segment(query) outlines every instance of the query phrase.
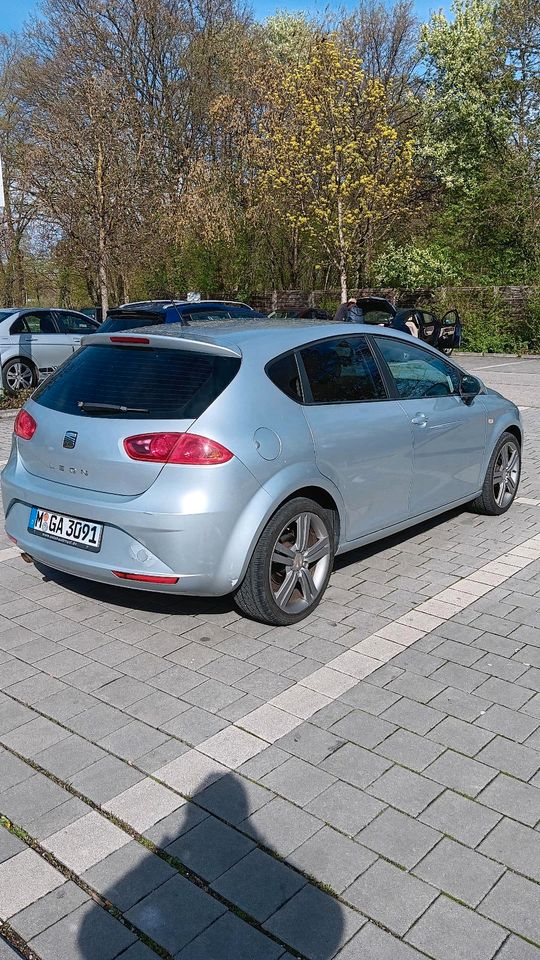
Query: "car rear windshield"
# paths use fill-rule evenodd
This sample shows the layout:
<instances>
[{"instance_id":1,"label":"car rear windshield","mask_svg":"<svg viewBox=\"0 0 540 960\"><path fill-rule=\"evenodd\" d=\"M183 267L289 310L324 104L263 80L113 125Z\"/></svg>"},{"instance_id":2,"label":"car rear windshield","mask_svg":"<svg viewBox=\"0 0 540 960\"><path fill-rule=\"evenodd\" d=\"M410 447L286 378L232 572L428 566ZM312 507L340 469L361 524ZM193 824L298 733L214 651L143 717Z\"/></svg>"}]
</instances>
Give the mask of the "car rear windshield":
<instances>
[{"instance_id":1,"label":"car rear windshield","mask_svg":"<svg viewBox=\"0 0 540 960\"><path fill-rule=\"evenodd\" d=\"M177 349L103 345L88 345L76 353L34 393L33 400L45 407L71 415L130 419L173 419L195 418L201 415L229 384L241 366L238 358Z\"/></svg>"}]
</instances>

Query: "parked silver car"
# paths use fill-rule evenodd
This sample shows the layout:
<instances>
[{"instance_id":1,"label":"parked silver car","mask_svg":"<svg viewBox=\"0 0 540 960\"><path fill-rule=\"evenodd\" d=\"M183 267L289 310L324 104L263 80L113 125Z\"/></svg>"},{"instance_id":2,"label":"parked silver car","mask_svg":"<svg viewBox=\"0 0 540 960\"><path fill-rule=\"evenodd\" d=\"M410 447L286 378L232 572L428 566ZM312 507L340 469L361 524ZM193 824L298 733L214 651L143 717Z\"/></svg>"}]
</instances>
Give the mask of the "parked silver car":
<instances>
[{"instance_id":1,"label":"parked silver car","mask_svg":"<svg viewBox=\"0 0 540 960\"><path fill-rule=\"evenodd\" d=\"M96 320L76 311L60 309L30 308L0 309L0 363L2 371L2 383L7 392L13 395L22 390L36 386L39 380L51 373L79 347L82 337L98 329L100 325Z\"/></svg>"},{"instance_id":2,"label":"parked silver car","mask_svg":"<svg viewBox=\"0 0 540 960\"><path fill-rule=\"evenodd\" d=\"M311 613L324 594L335 556L464 503L488 514L506 512L515 497L520 477L522 430L518 408L432 349L404 335L373 326L261 319L186 327L171 324L119 335L97 334L83 341L83 348L37 390L17 417L12 453L1 477L8 535L23 551L52 568L106 583L181 594L223 595L234 591L241 611L271 624L292 624Z\"/></svg>"}]
</instances>

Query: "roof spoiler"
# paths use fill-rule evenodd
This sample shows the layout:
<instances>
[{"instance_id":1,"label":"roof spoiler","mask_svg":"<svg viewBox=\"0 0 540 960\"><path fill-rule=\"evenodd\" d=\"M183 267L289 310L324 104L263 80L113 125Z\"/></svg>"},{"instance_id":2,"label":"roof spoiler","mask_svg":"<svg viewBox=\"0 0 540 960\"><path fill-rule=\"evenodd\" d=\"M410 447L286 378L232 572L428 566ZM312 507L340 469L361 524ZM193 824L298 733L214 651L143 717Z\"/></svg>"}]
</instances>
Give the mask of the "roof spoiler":
<instances>
[{"instance_id":1,"label":"roof spoiler","mask_svg":"<svg viewBox=\"0 0 540 960\"><path fill-rule=\"evenodd\" d=\"M83 347L97 345L130 346L141 348L148 347L152 348L177 349L187 350L196 353L202 353L240 358L242 354L240 348L235 345L225 344L203 335L195 337L183 333L183 327L173 333L154 334L151 327L147 331L143 328L132 331L127 330L108 334L99 332L83 337L81 343Z\"/></svg>"}]
</instances>

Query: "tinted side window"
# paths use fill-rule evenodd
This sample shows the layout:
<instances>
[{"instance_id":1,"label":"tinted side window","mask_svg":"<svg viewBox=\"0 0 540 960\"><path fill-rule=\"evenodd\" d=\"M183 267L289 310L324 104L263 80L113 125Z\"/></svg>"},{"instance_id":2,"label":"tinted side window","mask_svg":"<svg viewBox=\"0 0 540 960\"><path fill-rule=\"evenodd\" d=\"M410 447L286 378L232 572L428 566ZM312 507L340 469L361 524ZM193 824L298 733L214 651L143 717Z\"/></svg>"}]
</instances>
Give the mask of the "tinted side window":
<instances>
[{"instance_id":1,"label":"tinted side window","mask_svg":"<svg viewBox=\"0 0 540 960\"><path fill-rule=\"evenodd\" d=\"M271 381L285 394L295 400L303 400L302 393L296 360L293 354L288 354L270 363L267 369L267 373Z\"/></svg>"},{"instance_id":2,"label":"tinted side window","mask_svg":"<svg viewBox=\"0 0 540 960\"><path fill-rule=\"evenodd\" d=\"M446 396L459 393L461 377L458 371L442 357L433 355L416 346L381 337L377 337L377 344L389 368L397 389L398 396L403 399Z\"/></svg>"},{"instance_id":3,"label":"tinted side window","mask_svg":"<svg viewBox=\"0 0 540 960\"><path fill-rule=\"evenodd\" d=\"M22 317L19 317L12 325L9 331L10 335L17 335L19 334L28 333L28 329Z\"/></svg>"},{"instance_id":4,"label":"tinted side window","mask_svg":"<svg viewBox=\"0 0 540 960\"><path fill-rule=\"evenodd\" d=\"M58 332L54 324L53 318L50 312L35 313L37 314L28 313L24 314L24 321L29 331L33 334L57 334Z\"/></svg>"},{"instance_id":5,"label":"tinted side window","mask_svg":"<svg viewBox=\"0 0 540 960\"><path fill-rule=\"evenodd\" d=\"M64 312L59 312L57 315L63 332L68 333L91 333L96 331L98 324L90 319L76 313Z\"/></svg>"},{"instance_id":6,"label":"tinted side window","mask_svg":"<svg viewBox=\"0 0 540 960\"><path fill-rule=\"evenodd\" d=\"M386 398L386 391L380 374L365 338L352 336L319 342L306 347L301 353L311 389L314 403L324 403L380 400Z\"/></svg>"},{"instance_id":7,"label":"tinted side window","mask_svg":"<svg viewBox=\"0 0 540 960\"><path fill-rule=\"evenodd\" d=\"M34 394L33 399L45 407L78 416L96 416L133 419L133 412L99 410L84 412L78 405L82 402L137 409L136 419L169 418L197 418L214 401L233 379L240 366L240 359L177 349L129 347L96 344L80 349L50 377Z\"/></svg>"}]
</instances>

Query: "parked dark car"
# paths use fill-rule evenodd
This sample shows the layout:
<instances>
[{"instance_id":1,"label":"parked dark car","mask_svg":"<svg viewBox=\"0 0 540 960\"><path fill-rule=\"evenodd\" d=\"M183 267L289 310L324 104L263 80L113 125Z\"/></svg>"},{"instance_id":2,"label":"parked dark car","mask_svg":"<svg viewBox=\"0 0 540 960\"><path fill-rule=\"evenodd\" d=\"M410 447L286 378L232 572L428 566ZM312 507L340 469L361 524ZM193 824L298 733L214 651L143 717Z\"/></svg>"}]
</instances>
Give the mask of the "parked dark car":
<instances>
[{"instance_id":1,"label":"parked dark car","mask_svg":"<svg viewBox=\"0 0 540 960\"><path fill-rule=\"evenodd\" d=\"M377 297L366 297L357 299L357 305L362 313L362 322L372 324L388 326L406 333L411 332L406 323L412 321L418 331L419 338L447 355L451 354L454 348L459 347L461 339L462 326L457 310L449 310L440 319L432 312L422 308L403 308L397 309L387 298Z\"/></svg>"},{"instance_id":2,"label":"parked dark car","mask_svg":"<svg viewBox=\"0 0 540 960\"><path fill-rule=\"evenodd\" d=\"M240 302L204 300L192 302L182 301L160 300L129 303L110 310L105 321L100 328L100 332L111 333L155 324L172 323L191 324L189 323L213 320L224 320L244 318L253 319L267 316Z\"/></svg>"}]
</instances>

